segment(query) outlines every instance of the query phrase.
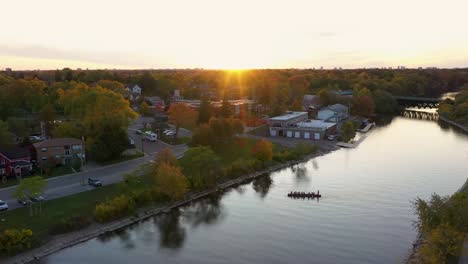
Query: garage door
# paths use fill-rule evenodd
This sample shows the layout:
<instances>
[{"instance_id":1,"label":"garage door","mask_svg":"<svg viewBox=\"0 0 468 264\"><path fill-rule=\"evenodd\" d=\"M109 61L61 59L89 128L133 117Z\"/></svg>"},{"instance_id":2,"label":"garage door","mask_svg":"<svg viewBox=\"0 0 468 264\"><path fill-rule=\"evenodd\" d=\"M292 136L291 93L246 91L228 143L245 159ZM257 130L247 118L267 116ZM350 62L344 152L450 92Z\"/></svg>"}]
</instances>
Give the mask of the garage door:
<instances>
[{"instance_id":1,"label":"garage door","mask_svg":"<svg viewBox=\"0 0 468 264\"><path fill-rule=\"evenodd\" d=\"M295 132L295 138L300 138L300 132Z\"/></svg>"},{"instance_id":2,"label":"garage door","mask_svg":"<svg viewBox=\"0 0 468 264\"><path fill-rule=\"evenodd\" d=\"M292 131L287 131L287 137L290 138L292 137Z\"/></svg>"},{"instance_id":3,"label":"garage door","mask_svg":"<svg viewBox=\"0 0 468 264\"><path fill-rule=\"evenodd\" d=\"M272 136L276 136L276 130L271 129L270 132L271 137Z\"/></svg>"},{"instance_id":4,"label":"garage door","mask_svg":"<svg viewBox=\"0 0 468 264\"><path fill-rule=\"evenodd\" d=\"M315 140L319 140L320 138L320 133L314 133L314 138Z\"/></svg>"},{"instance_id":5,"label":"garage door","mask_svg":"<svg viewBox=\"0 0 468 264\"><path fill-rule=\"evenodd\" d=\"M305 132L304 135L305 140L306 139L310 139L310 132Z\"/></svg>"}]
</instances>

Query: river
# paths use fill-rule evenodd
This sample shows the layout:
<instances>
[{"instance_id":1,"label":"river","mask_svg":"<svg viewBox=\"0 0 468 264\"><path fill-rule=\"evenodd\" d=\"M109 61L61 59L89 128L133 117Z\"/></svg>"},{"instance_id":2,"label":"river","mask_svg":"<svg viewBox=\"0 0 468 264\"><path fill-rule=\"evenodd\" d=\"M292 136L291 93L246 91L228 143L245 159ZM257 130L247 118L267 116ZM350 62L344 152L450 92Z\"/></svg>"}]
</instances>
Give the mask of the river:
<instances>
[{"instance_id":1,"label":"river","mask_svg":"<svg viewBox=\"0 0 468 264\"><path fill-rule=\"evenodd\" d=\"M463 185L468 176L468 136L436 121L430 121L396 117L370 131L367 138L355 149L341 149L293 167L272 173L218 195L214 195L173 211L169 214L155 217L105 236L100 237L61 251L48 257L40 262L49 264L64 263L82 264L99 263L125 264L130 263L313 263L399 263L405 259L417 235L412 225L415 219L411 202L417 197L427 198L434 192L443 195L450 195ZM315 191L319 189L323 196L320 200L295 200L285 196L290 191Z\"/></svg>"}]
</instances>

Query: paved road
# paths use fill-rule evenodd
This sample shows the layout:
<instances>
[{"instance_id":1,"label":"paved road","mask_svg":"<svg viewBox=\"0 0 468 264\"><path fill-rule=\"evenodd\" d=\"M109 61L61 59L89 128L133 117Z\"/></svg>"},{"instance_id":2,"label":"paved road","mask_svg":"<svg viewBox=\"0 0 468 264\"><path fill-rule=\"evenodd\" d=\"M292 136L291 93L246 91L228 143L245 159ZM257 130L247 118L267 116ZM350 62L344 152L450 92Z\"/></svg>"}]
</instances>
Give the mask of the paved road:
<instances>
[{"instance_id":1,"label":"paved road","mask_svg":"<svg viewBox=\"0 0 468 264\"><path fill-rule=\"evenodd\" d=\"M80 183L84 178L86 181L90 177L99 179L106 185L119 182L123 180L123 175L132 171L141 165L153 160L155 155L160 151L165 148L171 149L175 156L180 158L187 149L187 145L171 146L161 141L152 142L137 140L135 140L136 147L141 149L141 143L145 144L144 145L145 156L143 157L107 166L96 168L73 174L47 179L47 186L44 193L44 197L48 200L57 198L85 191L93 189L93 187L86 185L81 185ZM0 199L8 203L10 209L14 209L20 207L13 195L16 187L5 188L0 189ZM130 128L129 131L129 135L133 137L136 136L134 129Z\"/></svg>"}]
</instances>

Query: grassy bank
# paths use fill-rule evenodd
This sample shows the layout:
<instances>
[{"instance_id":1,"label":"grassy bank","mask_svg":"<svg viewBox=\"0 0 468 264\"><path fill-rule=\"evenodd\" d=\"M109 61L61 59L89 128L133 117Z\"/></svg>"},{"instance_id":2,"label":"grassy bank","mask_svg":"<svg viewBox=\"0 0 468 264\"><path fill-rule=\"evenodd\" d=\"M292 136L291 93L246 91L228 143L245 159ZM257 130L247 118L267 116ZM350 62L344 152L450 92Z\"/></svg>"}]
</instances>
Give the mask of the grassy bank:
<instances>
[{"instance_id":1,"label":"grassy bank","mask_svg":"<svg viewBox=\"0 0 468 264\"><path fill-rule=\"evenodd\" d=\"M9 229L31 229L37 241L44 242L50 239L51 235L55 234L58 226L62 227L65 220L67 228L61 228L64 234L84 227L88 225L68 226L69 219L76 217L80 219L85 219L91 223L96 222L95 211L98 204L107 204L112 207L118 205L116 200L120 197L125 197L132 205L129 210L117 215L110 216L109 221L130 215L138 208L150 205L159 205L167 201L167 196L158 190L158 186L154 185L150 172L153 165L147 165L137 172L125 177L126 181L116 184L106 186L92 190L44 202L42 208L42 213L31 217L29 208L22 208L6 212L0 214L0 232ZM211 173L218 176L215 185L256 171L260 171L288 160L292 160L315 152L315 147L289 149L277 146L273 146L273 159L267 162L258 162L252 151L258 140L252 139L237 139L229 143L228 150L215 153L219 156L221 166ZM194 191L202 191L213 187L212 185L199 188L190 188ZM245 164L251 166L246 169ZM234 164L239 165L237 169Z\"/></svg>"}]
</instances>

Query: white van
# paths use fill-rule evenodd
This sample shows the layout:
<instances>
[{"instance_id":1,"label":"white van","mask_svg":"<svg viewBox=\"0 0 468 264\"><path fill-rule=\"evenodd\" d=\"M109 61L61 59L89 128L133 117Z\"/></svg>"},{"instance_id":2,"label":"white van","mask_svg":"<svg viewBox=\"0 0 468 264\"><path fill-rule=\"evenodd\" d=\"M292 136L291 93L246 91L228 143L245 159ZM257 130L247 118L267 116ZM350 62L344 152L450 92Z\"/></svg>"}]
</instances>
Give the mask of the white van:
<instances>
[{"instance_id":1,"label":"white van","mask_svg":"<svg viewBox=\"0 0 468 264\"><path fill-rule=\"evenodd\" d=\"M146 139L153 142L157 140L157 135L155 133L147 131L146 133L145 131L145 139Z\"/></svg>"}]
</instances>

